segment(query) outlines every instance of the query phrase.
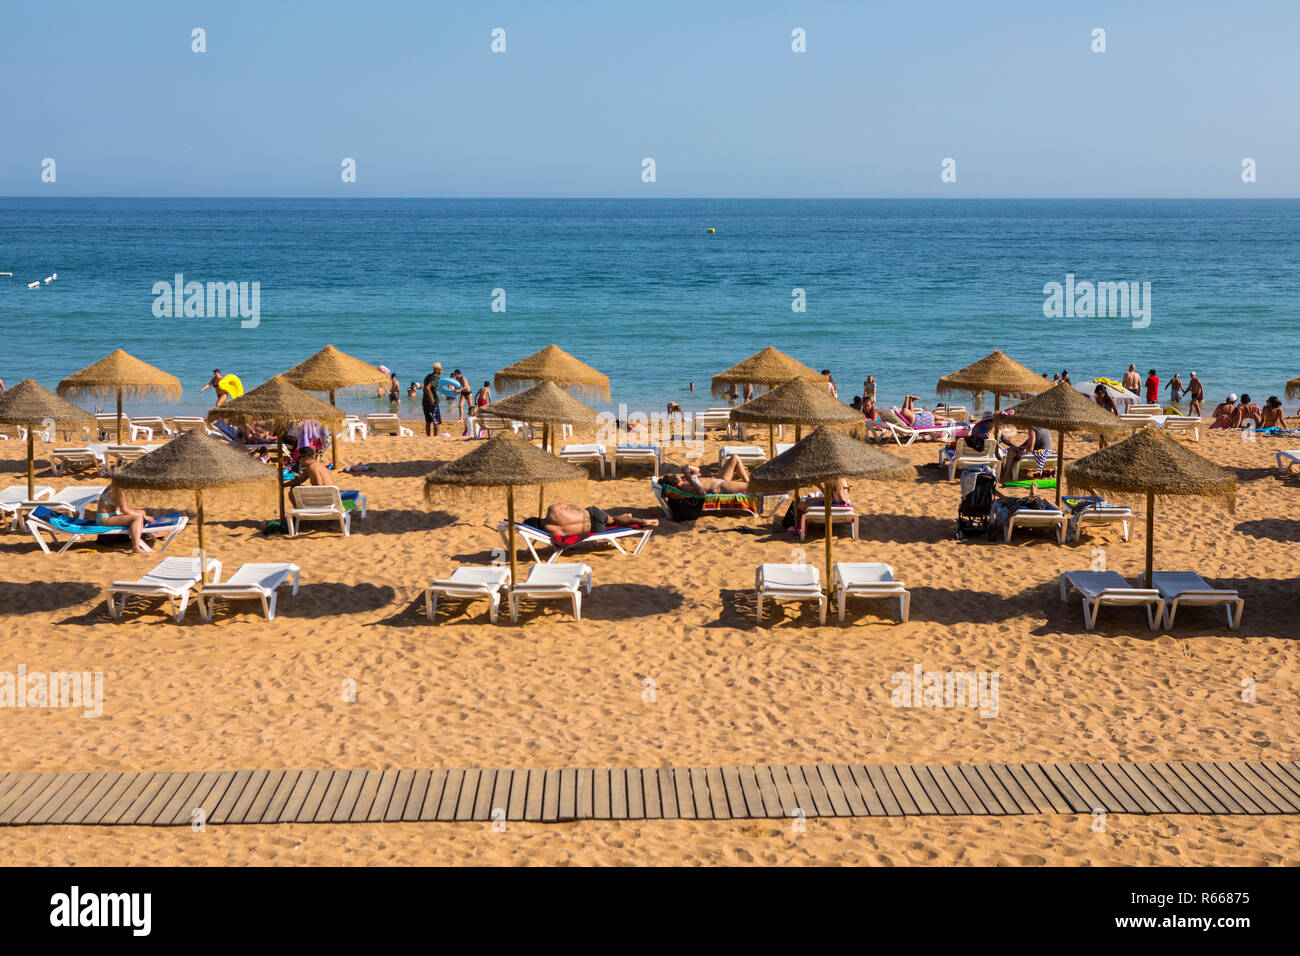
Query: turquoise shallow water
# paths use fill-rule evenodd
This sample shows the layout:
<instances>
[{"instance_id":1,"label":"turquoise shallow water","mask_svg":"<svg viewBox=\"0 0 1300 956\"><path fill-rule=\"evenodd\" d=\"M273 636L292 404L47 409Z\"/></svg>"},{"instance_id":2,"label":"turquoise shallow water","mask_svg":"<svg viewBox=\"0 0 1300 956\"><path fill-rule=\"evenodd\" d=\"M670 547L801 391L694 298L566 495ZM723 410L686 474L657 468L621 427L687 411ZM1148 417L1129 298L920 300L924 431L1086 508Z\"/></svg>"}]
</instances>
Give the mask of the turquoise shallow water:
<instances>
[{"instance_id":1,"label":"turquoise shallow water","mask_svg":"<svg viewBox=\"0 0 1300 956\"><path fill-rule=\"evenodd\" d=\"M198 392L214 367L239 374L249 388L328 343L397 371L404 384L425 374L433 360L464 370L475 387L497 369L553 341L611 375L615 402L650 412L675 399L688 408L706 406L710 376L770 343L817 368L831 367L845 400L859 392L865 373L875 374L883 398L898 401L907 390L933 401L936 378L999 347L1039 371L1070 369L1072 380L1121 375L1130 362L1168 375L1196 369L1216 402L1228 391L1281 395L1284 381L1300 373L1300 201L576 200L296 200L0 199L0 270L15 274L0 280L0 377L10 384L29 376L48 386L119 346L182 377L186 395L180 406L134 406L140 410L199 410L211 402ZM1044 318L1044 283L1065 281L1070 272L1080 281L1151 282L1151 323L1141 329L1126 318ZM154 285L180 273L189 281L260 282L260 322L244 329L239 318L154 317ZM387 408L370 395L350 395L339 403L357 411ZM791 311L793 289L805 290L806 312ZM493 312L494 289L505 289L506 312ZM59 279L32 291L26 284L54 273Z\"/></svg>"}]
</instances>

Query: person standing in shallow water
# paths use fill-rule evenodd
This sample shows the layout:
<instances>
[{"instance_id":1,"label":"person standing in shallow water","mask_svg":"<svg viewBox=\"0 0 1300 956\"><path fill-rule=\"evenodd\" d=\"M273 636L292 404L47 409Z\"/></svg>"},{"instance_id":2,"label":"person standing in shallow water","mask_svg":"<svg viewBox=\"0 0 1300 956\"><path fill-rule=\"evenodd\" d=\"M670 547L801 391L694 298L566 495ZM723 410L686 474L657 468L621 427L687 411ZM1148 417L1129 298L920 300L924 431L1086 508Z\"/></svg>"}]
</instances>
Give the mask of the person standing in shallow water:
<instances>
[{"instance_id":1,"label":"person standing in shallow water","mask_svg":"<svg viewBox=\"0 0 1300 956\"><path fill-rule=\"evenodd\" d=\"M441 417L438 390L438 384L442 376L442 363L433 363L432 372L424 378L422 389L422 404L426 425L426 436L436 437L442 421Z\"/></svg>"},{"instance_id":2,"label":"person standing in shallow water","mask_svg":"<svg viewBox=\"0 0 1300 956\"><path fill-rule=\"evenodd\" d=\"M1202 381L1198 378L1196 372L1192 370L1187 387L1187 392L1189 399L1189 416L1200 418L1202 412L1201 404L1204 398L1204 390Z\"/></svg>"}]
</instances>

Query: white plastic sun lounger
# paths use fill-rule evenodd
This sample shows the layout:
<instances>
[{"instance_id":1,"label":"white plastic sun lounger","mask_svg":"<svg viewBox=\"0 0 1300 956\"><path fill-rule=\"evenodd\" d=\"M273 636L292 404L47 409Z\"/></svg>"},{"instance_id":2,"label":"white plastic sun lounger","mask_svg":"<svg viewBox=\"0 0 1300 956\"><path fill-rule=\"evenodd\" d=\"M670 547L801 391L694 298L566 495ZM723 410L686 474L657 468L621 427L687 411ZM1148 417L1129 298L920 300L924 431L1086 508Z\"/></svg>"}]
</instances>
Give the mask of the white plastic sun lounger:
<instances>
[{"instance_id":1,"label":"white plastic sun lounger","mask_svg":"<svg viewBox=\"0 0 1300 956\"><path fill-rule=\"evenodd\" d=\"M161 447L159 444L131 445L115 445L111 444L106 447L104 455L106 467L119 467L125 464L139 459Z\"/></svg>"},{"instance_id":2,"label":"white plastic sun lounger","mask_svg":"<svg viewBox=\"0 0 1300 956\"><path fill-rule=\"evenodd\" d=\"M28 499L26 485L13 485L0 490L0 515L10 515L12 519L11 530L22 530L21 522L23 506L32 500L44 503L43 499L48 499L54 492L53 486L35 485L33 491L35 499Z\"/></svg>"},{"instance_id":3,"label":"white plastic sun lounger","mask_svg":"<svg viewBox=\"0 0 1300 956\"><path fill-rule=\"evenodd\" d=\"M907 622L910 614L910 594L903 583L894 577L893 570L888 564L871 562L867 563L837 563L833 564L834 584L840 624L844 622L847 598L852 597L898 599L901 622Z\"/></svg>"},{"instance_id":4,"label":"white plastic sun lounger","mask_svg":"<svg viewBox=\"0 0 1300 956\"><path fill-rule=\"evenodd\" d=\"M87 509L98 501L99 497L107 490L108 485L72 485L64 488L46 497L23 501L17 507L14 513L14 529L21 529L25 515L38 507L45 507L52 511L82 519L86 517Z\"/></svg>"},{"instance_id":5,"label":"white plastic sun lounger","mask_svg":"<svg viewBox=\"0 0 1300 956\"><path fill-rule=\"evenodd\" d=\"M366 422L372 434L386 434L401 437L413 437L413 431L401 423L396 413L373 413L366 416Z\"/></svg>"},{"instance_id":6,"label":"white plastic sun lounger","mask_svg":"<svg viewBox=\"0 0 1300 956\"><path fill-rule=\"evenodd\" d=\"M199 558L177 558L165 558L154 569L135 581L113 581L107 589L107 604L111 617L120 619L128 598L134 596L165 598L171 605L178 623L183 619L192 591L199 586L203 574ZM222 563L216 559L207 559L207 570L219 576Z\"/></svg>"},{"instance_id":7,"label":"white plastic sun lounger","mask_svg":"<svg viewBox=\"0 0 1300 956\"><path fill-rule=\"evenodd\" d=\"M41 505L25 516L24 520L35 541L45 554L51 553L51 545L58 545L58 535L67 534L70 538L58 548L57 554L64 554L74 545L84 541L101 538L124 537L130 535L126 526L102 526L89 519L78 519L46 509ZM189 518L182 514L165 515L144 527L147 535L165 535L162 545L154 549L159 552L164 551L187 524ZM52 544L46 543L43 534L49 534Z\"/></svg>"},{"instance_id":8,"label":"white plastic sun lounger","mask_svg":"<svg viewBox=\"0 0 1300 956\"><path fill-rule=\"evenodd\" d=\"M1296 470L1300 463L1300 449L1279 451L1276 454L1276 461L1278 470L1280 474L1285 475L1289 474Z\"/></svg>"},{"instance_id":9,"label":"white plastic sun lounger","mask_svg":"<svg viewBox=\"0 0 1300 956\"><path fill-rule=\"evenodd\" d=\"M52 472L57 476L62 476L66 467L103 469L105 462L104 452L108 445L87 445L85 446L66 446L53 449L50 454L50 463Z\"/></svg>"},{"instance_id":10,"label":"white plastic sun lounger","mask_svg":"<svg viewBox=\"0 0 1300 956\"><path fill-rule=\"evenodd\" d=\"M197 429L201 429L207 434L225 438L220 432L210 426L206 418L195 416L179 416L171 418L171 424L174 431L178 433Z\"/></svg>"},{"instance_id":11,"label":"white plastic sun lounger","mask_svg":"<svg viewBox=\"0 0 1300 956\"><path fill-rule=\"evenodd\" d=\"M1175 615L1180 606L1225 606L1229 630L1234 630L1239 626L1244 605L1244 601L1235 589L1215 589L1196 572L1153 572L1153 584L1166 603L1165 629L1172 628Z\"/></svg>"},{"instance_id":12,"label":"white plastic sun lounger","mask_svg":"<svg viewBox=\"0 0 1300 956\"><path fill-rule=\"evenodd\" d=\"M586 444L567 444L562 447L558 455L559 458L573 464L594 464L598 465L601 478L605 477L606 458L604 446L600 444L588 443Z\"/></svg>"},{"instance_id":13,"label":"white plastic sun lounger","mask_svg":"<svg viewBox=\"0 0 1300 956\"><path fill-rule=\"evenodd\" d=\"M290 537L295 537L300 529L300 523L305 520L312 521L318 520L337 521L344 536L350 536L350 523L354 511L345 508L339 487L334 485L320 486L300 485L290 490L294 507L288 511L286 518ZM358 516L363 519L366 514L366 497L359 494L356 498Z\"/></svg>"},{"instance_id":14,"label":"white plastic sun lounger","mask_svg":"<svg viewBox=\"0 0 1300 956\"><path fill-rule=\"evenodd\" d=\"M837 524L848 524L852 540L858 540L859 532L859 523L857 514L852 506L832 505L830 519L833 526ZM820 503L814 503L801 513L798 528L800 540L805 540L809 524L823 525L826 519L824 505Z\"/></svg>"},{"instance_id":15,"label":"white plastic sun lounger","mask_svg":"<svg viewBox=\"0 0 1300 956\"><path fill-rule=\"evenodd\" d=\"M996 467L998 459L994 452L978 452L970 448L963 439L957 439L952 460L947 463L949 481L955 480L957 472L960 468L972 465L988 464ZM986 447L996 447L995 443L990 438L986 442ZM941 452L941 465L943 456Z\"/></svg>"},{"instance_id":16,"label":"white plastic sun lounger","mask_svg":"<svg viewBox=\"0 0 1300 956\"><path fill-rule=\"evenodd\" d=\"M1057 544L1063 544L1068 521L1067 516L1058 509L1044 510L1020 508L1009 517L1004 532L1004 543L1010 543L1015 529L1017 525L1024 528L1049 528L1054 529Z\"/></svg>"},{"instance_id":17,"label":"white plastic sun lounger","mask_svg":"<svg viewBox=\"0 0 1300 956\"><path fill-rule=\"evenodd\" d=\"M1157 589L1132 588L1116 571L1074 571L1062 573L1059 578L1061 601L1067 601L1071 588L1081 594L1085 629L1092 630L1095 626L1098 613L1102 606L1145 606L1151 630L1159 629L1163 615L1165 602Z\"/></svg>"},{"instance_id":18,"label":"white plastic sun lounger","mask_svg":"<svg viewBox=\"0 0 1300 956\"><path fill-rule=\"evenodd\" d=\"M1128 407L1126 414L1151 416L1159 416L1163 414L1163 409L1161 405L1157 403L1149 404L1139 404L1135 403Z\"/></svg>"},{"instance_id":19,"label":"white plastic sun lounger","mask_svg":"<svg viewBox=\"0 0 1300 956\"><path fill-rule=\"evenodd\" d=\"M215 581L204 585L196 597L200 615L207 621L213 621L216 600L260 600L265 620L270 621L275 618L278 588L291 584L291 594L296 595L299 590L299 567L291 563L245 563L225 582Z\"/></svg>"},{"instance_id":20,"label":"white plastic sun lounger","mask_svg":"<svg viewBox=\"0 0 1300 956\"><path fill-rule=\"evenodd\" d=\"M1200 428L1202 424L1200 417L1187 417L1170 415L1165 419L1164 430L1172 436L1181 434L1185 435L1190 434L1193 441L1200 442Z\"/></svg>"},{"instance_id":21,"label":"white plastic sun lounger","mask_svg":"<svg viewBox=\"0 0 1300 956\"><path fill-rule=\"evenodd\" d=\"M535 563L543 563L536 547L552 547L552 553L545 563L554 563L561 554L572 548L588 545L609 544L621 554L635 556L639 554L653 533L654 527L614 527L602 532L591 533L573 545L561 546L555 544L550 535L529 525L516 522L515 527L516 538L524 541ZM509 543L507 522L503 519L498 523L498 529L507 548ZM624 538L633 548L629 553L620 542Z\"/></svg>"},{"instance_id":22,"label":"white plastic sun lounger","mask_svg":"<svg viewBox=\"0 0 1300 956\"><path fill-rule=\"evenodd\" d=\"M434 580L425 591L425 607L428 620L434 621L436 613L437 601L439 597L469 601L484 599L489 600L489 621L495 624L498 618L502 590L508 588L510 581L510 571L508 567L458 567L449 578Z\"/></svg>"},{"instance_id":23,"label":"white plastic sun lounger","mask_svg":"<svg viewBox=\"0 0 1300 956\"><path fill-rule=\"evenodd\" d=\"M581 621L582 592L590 594L592 587L592 570L584 564L572 563L533 565L525 582L513 586L510 590L512 624L517 623L519 602L522 597L537 601L554 600L570 600L575 618Z\"/></svg>"},{"instance_id":24,"label":"white plastic sun lounger","mask_svg":"<svg viewBox=\"0 0 1300 956\"><path fill-rule=\"evenodd\" d=\"M1086 526L1093 525L1120 524L1122 530L1122 540L1126 542L1130 541L1130 529L1133 518L1132 509L1127 506L1106 505L1104 506L1090 507L1082 511L1070 514L1067 524L1067 537L1076 540Z\"/></svg>"},{"instance_id":25,"label":"white plastic sun lounger","mask_svg":"<svg viewBox=\"0 0 1300 956\"><path fill-rule=\"evenodd\" d=\"M719 466L723 465L730 457L735 456L747 465L761 464L767 460L767 455L762 447L755 445L725 445L718 452L718 462Z\"/></svg>"},{"instance_id":26,"label":"white plastic sun lounger","mask_svg":"<svg viewBox=\"0 0 1300 956\"><path fill-rule=\"evenodd\" d=\"M947 443L955 440L957 427L950 425L916 429L904 424L899 424L882 420L879 424L883 424L889 431L900 446L909 447L919 438L930 440L939 440Z\"/></svg>"},{"instance_id":27,"label":"white plastic sun lounger","mask_svg":"<svg viewBox=\"0 0 1300 956\"><path fill-rule=\"evenodd\" d=\"M774 453L778 456L793 447L795 443L791 442L776 442L774 445Z\"/></svg>"},{"instance_id":28,"label":"white plastic sun lounger","mask_svg":"<svg viewBox=\"0 0 1300 956\"><path fill-rule=\"evenodd\" d=\"M617 445L609 462L611 479L616 477L617 465L619 461L632 462L644 462L652 464L654 470L653 474L657 478L661 472L663 449L660 445L640 444Z\"/></svg>"},{"instance_id":29,"label":"white plastic sun lounger","mask_svg":"<svg viewBox=\"0 0 1300 956\"><path fill-rule=\"evenodd\" d=\"M151 440L154 434L161 433L167 436L173 436L177 433L163 418L155 416L140 416L132 419L133 428L147 429L150 433L146 440Z\"/></svg>"},{"instance_id":30,"label":"white plastic sun lounger","mask_svg":"<svg viewBox=\"0 0 1300 956\"><path fill-rule=\"evenodd\" d=\"M698 438L712 428L726 428L728 435L731 435L731 411L729 407L724 408L716 407L693 413L692 419L692 437Z\"/></svg>"},{"instance_id":31,"label":"white plastic sun lounger","mask_svg":"<svg viewBox=\"0 0 1300 956\"><path fill-rule=\"evenodd\" d=\"M756 569L755 582L757 622L761 625L763 618L763 602L766 597L776 601L797 601L801 602L816 601L818 605L819 624L825 624L827 598L821 587L818 569L814 564L775 564L769 563L761 565Z\"/></svg>"}]
</instances>

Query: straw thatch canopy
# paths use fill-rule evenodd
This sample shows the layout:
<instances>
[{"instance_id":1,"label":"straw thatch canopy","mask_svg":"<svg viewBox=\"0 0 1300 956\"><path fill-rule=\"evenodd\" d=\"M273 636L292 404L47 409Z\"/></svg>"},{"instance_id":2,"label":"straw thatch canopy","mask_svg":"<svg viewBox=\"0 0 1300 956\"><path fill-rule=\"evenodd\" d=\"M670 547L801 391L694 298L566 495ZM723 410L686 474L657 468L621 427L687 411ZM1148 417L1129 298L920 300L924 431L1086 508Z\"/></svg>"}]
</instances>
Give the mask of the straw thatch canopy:
<instances>
[{"instance_id":1,"label":"straw thatch canopy","mask_svg":"<svg viewBox=\"0 0 1300 956\"><path fill-rule=\"evenodd\" d=\"M92 426L97 422L91 415L41 386L33 380L25 379L0 394L0 424L18 425L27 429L27 490L29 499L34 496L34 438L36 430L44 428L48 425L61 426L66 430L82 426Z\"/></svg>"},{"instance_id":2,"label":"straw thatch canopy","mask_svg":"<svg viewBox=\"0 0 1300 956\"><path fill-rule=\"evenodd\" d=\"M732 385L742 386L747 384L759 386L775 387L795 379L823 383L827 383L827 377L774 348L768 346L729 369L713 377L711 388L714 396L722 397Z\"/></svg>"},{"instance_id":3,"label":"straw thatch canopy","mask_svg":"<svg viewBox=\"0 0 1300 956\"><path fill-rule=\"evenodd\" d=\"M1288 400L1300 398L1300 375L1298 377L1288 380L1285 387L1285 393Z\"/></svg>"},{"instance_id":4,"label":"straw thatch canopy","mask_svg":"<svg viewBox=\"0 0 1300 956\"><path fill-rule=\"evenodd\" d=\"M210 410L207 417L209 421L225 421L235 424L249 425L257 422L270 421L275 432L281 433L298 423L313 420L329 425L337 425L345 414L335 407L318 399L292 384L283 375L277 375L238 398Z\"/></svg>"},{"instance_id":5,"label":"straw thatch canopy","mask_svg":"<svg viewBox=\"0 0 1300 956\"><path fill-rule=\"evenodd\" d=\"M1224 504L1230 512L1235 509L1236 475L1211 462L1154 428L1144 428L1130 438L1091 454L1067 466L1065 472L1073 490L1077 488L1099 493L1146 496L1146 587L1153 587L1154 559L1154 515L1157 498L1203 497Z\"/></svg>"},{"instance_id":6,"label":"straw thatch canopy","mask_svg":"<svg viewBox=\"0 0 1300 956\"><path fill-rule=\"evenodd\" d=\"M748 423L810 426L860 423L863 418L862 413L831 396L824 384L817 384L801 379L792 379L732 410L731 420Z\"/></svg>"},{"instance_id":7,"label":"straw thatch canopy","mask_svg":"<svg viewBox=\"0 0 1300 956\"><path fill-rule=\"evenodd\" d=\"M515 437L495 436L458 459L437 463L425 479L425 496L428 501L439 486L470 487L514 487L584 480L587 474L585 470L546 453L531 443Z\"/></svg>"},{"instance_id":8,"label":"straw thatch canopy","mask_svg":"<svg viewBox=\"0 0 1300 956\"><path fill-rule=\"evenodd\" d=\"M1236 475L1208 460L1155 428L1144 428L1131 437L1069 464L1065 470L1072 489L1076 487L1096 492L1123 495L1153 495L1157 497L1205 497L1221 502L1231 511L1235 508Z\"/></svg>"},{"instance_id":9,"label":"straw thatch canopy","mask_svg":"<svg viewBox=\"0 0 1300 956\"><path fill-rule=\"evenodd\" d=\"M178 378L138 359L121 349L117 349L101 360L61 380L57 387L58 394L67 397L89 394L98 397L113 395L130 398L145 397L176 399L181 396L182 386Z\"/></svg>"},{"instance_id":10,"label":"straw thatch canopy","mask_svg":"<svg viewBox=\"0 0 1300 956\"><path fill-rule=\"evenodd\" d=\"M390 377L376 366L341 351L331 344L282 374L290 384L305 391L331 393L340 390L387 383Z\"/></svg>"},{"instance_id":11,"label":"straw thatch canopy","mask_svg":"<svg viewBox=\"0 0 1300 956\"><path fill-rule=\"evenodd\" d=\"M552 382L545 381L537 385L497 401L481 409L481 413L497 416L506 420L540 424L563 424L586 425L595 424L599 417L597 412Z\"/></svg>"},{"instance_id":12,"label":"straw thatch canopy","mask_svg":"<svg viewBox=\"0 0 1300 956\"><path fill-rule=\"evenodd\" d=\"M508 554L512 582L517 582L514 489L521 486L585 482L587 475L586 470L548 454L529 442L513 437L498 436L489 439L465 455L455 460L437 463L425 479L424 493L426 502L431 502L438 488L455 488L463 490L505 487L507 499L507 532Z\"/></svg>"},{"instance_id":13,"label":"straw thatch canopy","mask_svg":"<svg viewBox=\"0 0 1300 956\"><path fill-rule=\"evenodd\" d=\"M965 393L980 394L991 391L997 398L1010 395L1028 395L1042 392L1050 388L1050 382L1046 379L1012 359L1000 350L996 350L983 359L939 379L936 388L937 394Z\"/></svg>"},{"instance_id":14,"label":"straw thatch canopy","mask_svg":"<svg viewBox=\"0 0 1300 956\"><path fill-rule=\"evenodd\" d=\"M576 388L580 394L609 401L610 397L609 378L605 375L555 345L549 345L543 349L497 372L494 378L494 386L499 391L506 391L547 382L554 383L565 389Z\"/></svg>"},{"instance_id":15,"label":"straw thatch canopy","mask_svg":"<svg viewBox=\"0 0 1300 956\"><path fill-rule=\"evenodd\" d=\"M803 487L820 486L840 478L900 481L914 477L915 473L911 464L877 448L825 426L821 426L779 456L758 466L751 474L750 488L758 492L780 491Z\"/></svg>"},{"instance_id":16,"label":"straw thatch canopy","mask_svg":"<svg viewBox=\"0 0 1300 956\"><path fill-rule=\"evenodd\" d=\"M52 422L57 426L71 426L94 425L96 421L93 415L67 401L30 379L25 379L0 394L0 424L19 425L29 429L43 428L46 422Z\"/></svg>"},{"instance_id":17,"label":"straw thatch canopy","mask_svg":"<svg viewBox=\"0 0 1300 956\"><path fill-rule=\"evenodd\" d=\"M1107 411L1066 383L1060 382L1047 390L994 417L999 424L1018 424L1046 428L1054 432L1087 432L1111 434L1121 433L1133 427L1114 414Z\"/></svg>"},{"instance_id":18,"label":"straw thatch canopy","mask_svg":"<svg viewBox=\"0 0 1300 956\"><path fill-rule=\"evenodd\" d=\"M113 472L113 481L124 487L154 491L201 490L259 483L271 488L275 482L272 470L226 443L206 434L200 429L192 429L169 441L156 450Z\"/></svg>"}]
</instances>

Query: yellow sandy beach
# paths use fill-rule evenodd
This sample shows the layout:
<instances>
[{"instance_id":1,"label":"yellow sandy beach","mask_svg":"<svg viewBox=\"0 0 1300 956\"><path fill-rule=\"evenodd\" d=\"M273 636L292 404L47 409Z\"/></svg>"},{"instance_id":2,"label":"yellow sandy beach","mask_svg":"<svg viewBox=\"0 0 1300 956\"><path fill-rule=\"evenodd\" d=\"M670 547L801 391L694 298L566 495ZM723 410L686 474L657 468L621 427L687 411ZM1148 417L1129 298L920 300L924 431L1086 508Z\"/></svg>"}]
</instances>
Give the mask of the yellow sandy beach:
<instances>
[{"instance_id":1,"label":"yellow sandy beach","mask_svg":"<svg viewBox=\"0 0 1300 956\"><path fill-rule=\"evenodd\" d=\"M416 436L342 444L342 462L364 459L375 471L339 481L368 495L369 514L347 539L323 525L294 540L258 534L269 514L219 496L207 503L208 551L232 569L243 562L292 560L302 568L302 588L268 624L246 602L203 625L194 611L181 626L156 607L112 621L104 608L104 586L146 572L156 560L117 548L43 556L24 533L0 535L0 669L102 671L105 714L92 720L73 710L0 709L6 770L109 771L314 767L335 768L645 766L834 762L897 763L1295 759L1300 550L1294 486L1275 477L1272 453L1286 445L1212 433L1191 447L1239 475L1235 515L1193 499L1157 512L1156 568L1193 571L1243 593L1243 625L1229 633L1218 609L1182 612L1171 634L1154 634L1138 609L1104 609L1096 632L1085 632L1077 600L1059 601L1057 573L1088 567L1094 547L1104 547L1108 566L1134 581L1144 565L1141 520L1128 544L1108 530L1063 547L1032 531L1009 544L954 540L958 486L930 467L906 484L854 487L862 539L836 536L836 560L887 561L912 592L911 621L898 625L882 605L856 604L846 625L818 626L812 609L786 604L755 627L753 581L758 563L790 561L799 539L751 519L707 516L691 525L665 521L637 558L602 549L583 552L596 581L579 623L559 604L526 607L519 626L487 624L486 603L441 606L435 624L424 619L422 588L460 564L490 562L504 499L493 493L451 512L425 506L422 479L433 463L471 450L468 439ZM299 825L189 828L0 828L4 859L13 864L448 863L1295 864L1300 846L1289 817L1117 817L1099 834L1086 817L810 820L805 834L780 821L513 824L502 834L483 824ZM926 670L995 670L1001 679L998 714L891 706L891 675L920 665ZM628 467L617 480L588 481L588 504L660 518L645 467ZM24 445L0 441L0 485L22 482ZM918 466L935 460L935 444L890 449ZM168 553L186 555L197 543L188 528ZM342 700L345 680L356 681L356 702ZM716 461L719 441L709 441L701 461ZM1243 701L1243 681L1254 681L1257 700ZM642 700L646 677L656 685L655 701ZM1096 446L1072 440L1071 457ZM801 545L817 561L819 540Z\"/></svg>"}]
</instances>

